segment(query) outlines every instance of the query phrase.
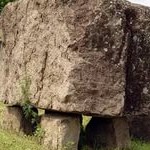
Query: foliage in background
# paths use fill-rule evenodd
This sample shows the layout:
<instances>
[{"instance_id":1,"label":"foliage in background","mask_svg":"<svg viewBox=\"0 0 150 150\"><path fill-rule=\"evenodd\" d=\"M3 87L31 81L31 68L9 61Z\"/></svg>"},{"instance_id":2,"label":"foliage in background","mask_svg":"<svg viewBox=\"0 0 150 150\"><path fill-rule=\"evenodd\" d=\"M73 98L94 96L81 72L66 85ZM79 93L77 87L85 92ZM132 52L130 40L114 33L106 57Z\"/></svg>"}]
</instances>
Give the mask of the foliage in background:
<instances>
[{"instance_id":1,"label":"foliage in background","mask_svg":"<svg viewBox=\"0 0 150 150\"><path fill-rule=\"evenodd\" d=\"M9 2L13 2L15 0L0 0L0 12L1 12L5 5Z\"/></svg>"}]
</instances>

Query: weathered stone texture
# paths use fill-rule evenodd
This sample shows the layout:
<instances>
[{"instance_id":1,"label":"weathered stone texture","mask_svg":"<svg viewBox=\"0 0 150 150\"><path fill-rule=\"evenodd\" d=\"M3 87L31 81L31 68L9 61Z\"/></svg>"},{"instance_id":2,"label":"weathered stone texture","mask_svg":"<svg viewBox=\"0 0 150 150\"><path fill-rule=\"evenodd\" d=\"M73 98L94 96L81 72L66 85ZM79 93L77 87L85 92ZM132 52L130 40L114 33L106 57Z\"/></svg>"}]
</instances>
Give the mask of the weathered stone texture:
<instances>
[{"instance_id":1,"label":"weathered stone texture","mask_svg":"<svg viewBox=\"0 0 150 150\"><path fill-rule=\"evenodd\" d=\"M29 89L28 97L34 105L41 108L59 111L89 114L94 114L106 116L113 116L122 115L125 107L126 112L133 112L137 110L147 111L147 102L149 105L149 80L150 76L149 53L149 27L150 9L143 7L132 6L124 1L110 0L86 0L74 1L70 0L64 1L59 0L55 1L39 0L20 0L6 6L3 12L3 29L5 36L5 47L1 52L1 67L0 72L1 76L0 81L0 94L2 100L10 104L14 104L21 103L24 98L22 87L23 81L29 79L31 82Z\"/></svg>"},{"instance_id":2,"label":"weathered stone texture","mask_svg":"<svg viewBox=\"0 0 150 150\"><path fill-rule=\"evenodd\" d=\"M41 118L41 128L44 132L42 143L50 148L54 150L60 150L65 149L76 150L78 149L78 145L80 130L80 118L81 117L77 116L66 114L55 113L51 112L51 113L43 115Z\"/></svg>"},{"instance_id":3,"label":"weathered stone texture","mask_svg":"<svg viewBox=\"0 0 150 150\"><path fill-rule=\"evenodd\" d=\"M25 117L23 111L21 107L16 106L10 107L11 106L7 107L6 108L2 114L1 121L0 119L0 124L3 129L6 129L12 131L12 130L18 132L22 132L26 134L30 134L31 135L33 130L32 129L32 125Z\"/></svg>"},{"instance_id":4,"label":"weathered stone texture","mask_svg":"<svg viewBox=\"0 0 150 150\"><path fill-rule=\"evenodd\" d=\"M129 129L127 121L125 118L92 118L86 128L86 141L89 148L90 149L92 150L93 149L107 148L108 150L110 149L117 148L115 147L122 149L127 148L130 146L130 142Z\"/></svg>"},{"instance_id":5,"label":"weathered stone texture","mask_svg":"<svg viewBox=\"0 0 150 150\"><path fill-rule=\"evenodd\" d=\"M19 107L8 107L4 110L3 115L3 116L1 120L1 126L6 129L13 130L17 132L23 131L22 130L22 109Z\"/></svg>"},{"instance_id":6,"label":"weathered stone texture","mask_svg":"<svg viewBox=\"0 0 150 150\"><path fill-rule=\"evenodd\" d=\"M126 14L128 21L128 28L130 36L129 40L127 66L126 64L127 69L126 72L127 76L126 77L126 94L125 111L136 115L141 114L148 114L150 106L150 18L149 20L150 14L150 8L146 8L134 9L134 7L130 7L132 8L126 10Z\"/></svg>"},{"instance_id":7,"label":"weathered stone texture","mask_svg":"<svg viewBox=\"0 0 150 150\"><path fill-rule=\"evenodd\" d=\"M2 18L0 14L0 63L2 66L0 68L0 74L2 75L4 72L4 67L3 69L4 65L3 67L4 63L4 58L3 60L4 56L3 58L4 54L2 49L4 46L4 33L2 27ZM0 85L1 89L2 87L3 83L2 85L3 81L1 79L0 81ZM0 96L2 94L0 91ZM2 100L1 98L0 101Z\"/></svg>"},{"instance_id":8,"label":"weathered stone texture","mask_svg":"<svg viewBox=\"0 0 150 150\"><path fill-rule=\"evenodd\" d=\"M2 30L2 19L0 14L0 50L1 50L3 45L4 39L3 33Z\"/></svg>"}]
</instances>

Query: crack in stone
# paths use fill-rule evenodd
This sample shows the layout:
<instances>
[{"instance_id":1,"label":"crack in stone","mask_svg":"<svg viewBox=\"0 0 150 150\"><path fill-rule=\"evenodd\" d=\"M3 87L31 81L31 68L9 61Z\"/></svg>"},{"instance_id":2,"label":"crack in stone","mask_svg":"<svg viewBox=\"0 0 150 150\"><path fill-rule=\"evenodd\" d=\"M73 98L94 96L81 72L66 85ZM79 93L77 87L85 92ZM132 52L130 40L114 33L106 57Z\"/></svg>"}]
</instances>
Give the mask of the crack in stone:
<instances>
[{"instance_id":1,"label":"crack in stone","mask_svg":"<svg viewBox=\"0 0 150 150\"><path fill-rule=\"evenodd\" d=\"M126 79L125 83L126 81L125 94L125 102L124 113L127 114L130 112L130 113L137 107L139 102L134 100L129 96L131 96L130 93L130 88L131 84L130 81L132 78L131 66L132 64L132 55L134 55L133 52L132 48L133 36L133 31L132 26L133 18L134 20L136 16L136 12L135 11L131 9L127 9L126 11L125 9L126 22L125 31L128 32L127 51L127 55L126 53L127 57L126 66L125 65L126 69Z\"/></svg>"},{"instance_id":2,"label":"crack in stone","mask_svg":"<svg viewBox=\"0 0 150 150\"><path fill-rule=\"evenodd\" d=\"M45 51L44 56L43 62L43 66L40 73L41 73L40 86L37 86L37 90L34 96L36 96L38 92L40 92L39 95L38 99L36 103L38 106L38 104L40 100L42 90L44 86L44 85L43 81L45 77L44 78L46 68L47 66L48 55L48 51Z\"/></svg>"}]
</instances>

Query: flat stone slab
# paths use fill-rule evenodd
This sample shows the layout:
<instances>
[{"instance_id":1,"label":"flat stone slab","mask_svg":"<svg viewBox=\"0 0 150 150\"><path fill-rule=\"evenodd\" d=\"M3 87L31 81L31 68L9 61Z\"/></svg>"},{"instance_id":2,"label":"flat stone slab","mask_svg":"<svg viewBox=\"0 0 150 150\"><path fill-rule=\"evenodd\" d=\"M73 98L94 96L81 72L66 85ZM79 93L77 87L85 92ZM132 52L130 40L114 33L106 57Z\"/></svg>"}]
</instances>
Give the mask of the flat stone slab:
<instances>
[{"instance_id":1,"label":"flat stone slab","mask_svg":"<svg viewBox=\"0 0 150 150\"><path fill-rule=\"evenodd\" d=\"M1 76L0 81L0 99L12 105L23 103L26 99L31 101L32 104L40 108L64 112L68 112L92 115L107 116L120 116L126 113L145 113L149 111L150 87L150 31L149 27L150 21L150 9L142 6L134 5L124 1L110 0L89 0L73 1L69 0L65 1L57 0L58 1L36 0L20 0L9 4L5 7L2 15L3 29L5 40L4 48L0 52L0 62L1 66L0 71Z\"/></svg>"}]
</instances>

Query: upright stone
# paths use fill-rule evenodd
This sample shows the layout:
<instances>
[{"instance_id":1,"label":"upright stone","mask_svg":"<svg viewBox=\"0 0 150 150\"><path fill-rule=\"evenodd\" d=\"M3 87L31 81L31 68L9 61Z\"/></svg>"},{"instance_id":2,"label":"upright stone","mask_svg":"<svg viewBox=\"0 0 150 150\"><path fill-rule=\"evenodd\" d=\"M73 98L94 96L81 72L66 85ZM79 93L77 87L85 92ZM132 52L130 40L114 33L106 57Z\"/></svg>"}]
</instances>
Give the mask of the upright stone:
<instances>
[{"instance_id":1,"label":"upright stone","mask_svg":"<svg viewBox=\"0 0 150 150\"><path fill-rule=\"evenodd\" d=\"M6 108L2 114L2 116L0 122L2 128L5 129L12 131L21 132L25 133L26 134L32 134L32 124L25 118L22 108L18 106L10 106L6 107Z\"/></svg>"},{"instance_id":2,"label":"upright stone","mask_svg":"<svg viewBox=\"0 0 150 150\"><path fill-rule=\"evenodd\" d=\"M3 113L1 121L1 124L2 128L8 129L9 130L13 130L17 132L23 131L22 122L23 115L22 110L20 107L6 107L6 108Z\"/></svg>"},{"instance_id":3,"label":"upright stone","mask_svg":"<svg viewBox=\"0 0 150 150\"><path fill-rule=\"evenodd\" d=\"M148 142L150 142L150 114L148 115L134 116L130 116L129 121L129 123L130 133L132 137L138 139Z\"/></svg>"},{"instance_id":4,"label":"upright stone","mask_svg":"<svg viewBox=\"0 0 150 150\"><path fill-rule=\"evenodd\" d=\"M106 148L111 149L116 148L120 148L122 149L127 148L130 146L130 142L129 129L127 121L125 118L97 118L93 117L89 123L86 128L86 133L87 145L92 149Z\"/></svg>"},{"instance_id":5,"label":"upright stone","mask_svg":"<svg viewBox=\"0 0 150 150\"><path fill-rule=\"evenodd\" d=\"M63 114L51 112L42 116L41 121L41 127L44 132L42 143L52 149L55 150L76 150L78 149L78 145L80 130L80 117L75 115L65 114Z\"/></svg>"}]
</instances>

